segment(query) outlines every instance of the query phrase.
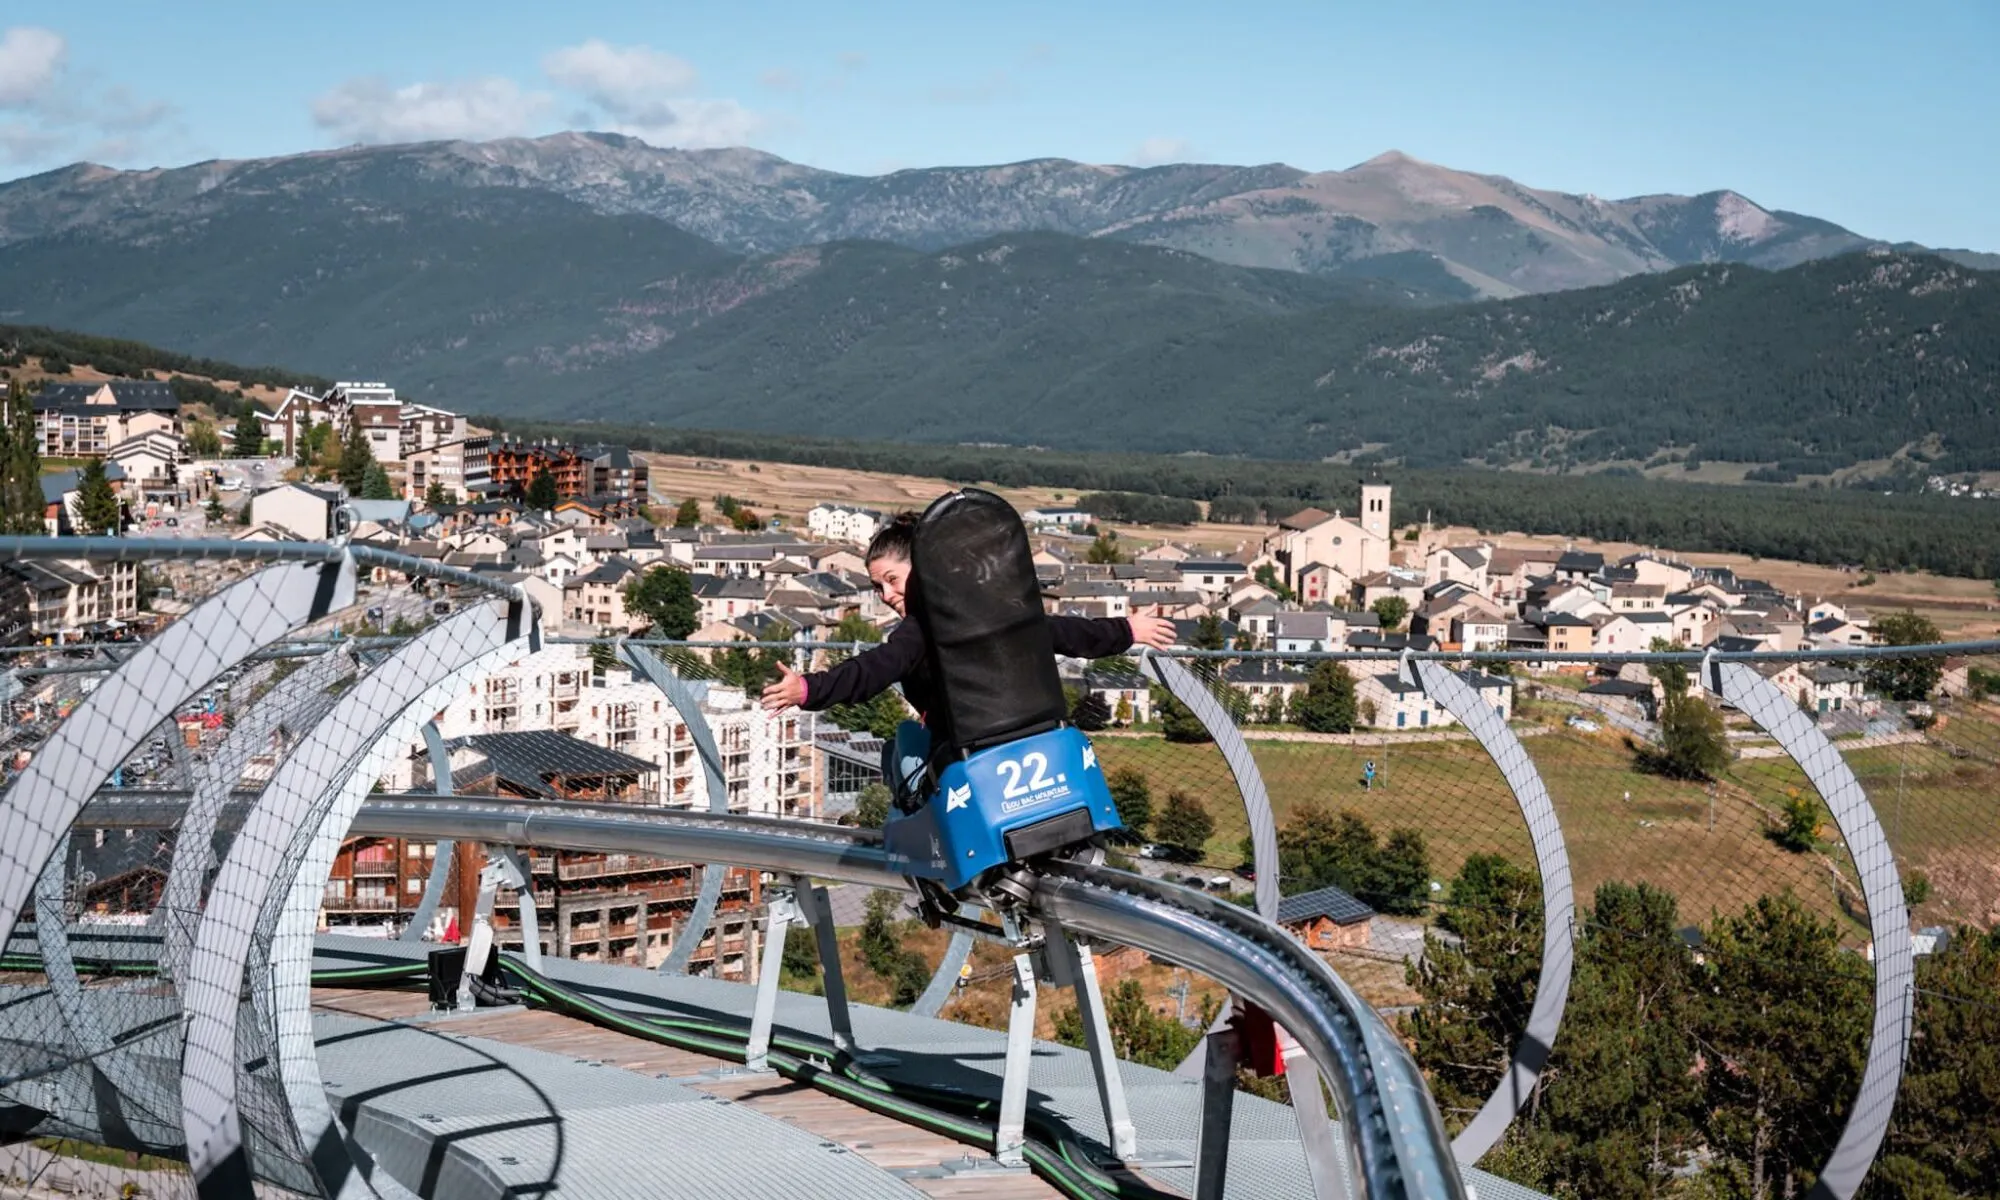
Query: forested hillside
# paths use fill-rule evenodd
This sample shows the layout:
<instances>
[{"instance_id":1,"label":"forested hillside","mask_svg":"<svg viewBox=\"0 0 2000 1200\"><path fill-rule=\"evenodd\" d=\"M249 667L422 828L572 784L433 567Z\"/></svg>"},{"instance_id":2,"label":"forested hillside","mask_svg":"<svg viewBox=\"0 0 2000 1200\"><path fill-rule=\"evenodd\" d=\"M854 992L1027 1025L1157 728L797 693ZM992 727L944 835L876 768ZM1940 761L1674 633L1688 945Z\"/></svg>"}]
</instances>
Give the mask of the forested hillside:
<instances>
[{"instance_id":1,"label":"forested hillside","mask_svg":"<svg viewBox=\"0 0 2000 1200\"><path fill-rule=\"evenodd\" d=\"M1692 268L1591 290L1435 309L1342 304L1224 320L1221 307L1185 308L1188 321L1164 322L1162 287L1142 280L1080 288L1111 248L1052 237L1023 254L1024 239L1008 238L865 273L829 267L766 299L716 316L652 355L605 366L611 389L560 407L599 419L776 431L817 430L863 437L1306 458L1363 452L1407 465L1579 466L1662 455L1782 464L1797 473L1825 472L1919 447L1943 469L2000 468L2000 277L1917 255L1854 255L1771 274L1739 265ZM552 401L507 406L524 416L556 412Z\"/></svg>"}]
</instances>

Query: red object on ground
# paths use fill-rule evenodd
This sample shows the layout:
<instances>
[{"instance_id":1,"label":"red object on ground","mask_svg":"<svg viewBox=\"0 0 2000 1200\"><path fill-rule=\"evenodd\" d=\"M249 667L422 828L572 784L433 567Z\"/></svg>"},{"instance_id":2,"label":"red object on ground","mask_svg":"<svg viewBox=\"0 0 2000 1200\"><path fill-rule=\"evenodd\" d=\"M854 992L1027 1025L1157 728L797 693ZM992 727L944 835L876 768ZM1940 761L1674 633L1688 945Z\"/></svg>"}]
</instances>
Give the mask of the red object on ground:
<instances>
[{"instance_id":1,"label":"red object on ground","mask_svg":"<svg viewBox=\"0 0 2000 1200\"><path fill-rule=\"evenodd\" d=\"M460 929L456 917L452 915L449 919L444 931L442 941L449 943L458 943L461 939Z\"/></svg>"},{"instance_id":2,"label":"red object on ground","mask_svg":"<svg viewBox=\"0 0 2000 1200\"><path fill-rule=\"evenodd\" d=\"M1258 1007L1238 998L1235 1002L1235 1012L1231 1020L1238 1034L1240 1062L1259 1077L1283 1076L1285 1065L1274 1021L1268 1014Z\"/></svg>"}]
</instances>

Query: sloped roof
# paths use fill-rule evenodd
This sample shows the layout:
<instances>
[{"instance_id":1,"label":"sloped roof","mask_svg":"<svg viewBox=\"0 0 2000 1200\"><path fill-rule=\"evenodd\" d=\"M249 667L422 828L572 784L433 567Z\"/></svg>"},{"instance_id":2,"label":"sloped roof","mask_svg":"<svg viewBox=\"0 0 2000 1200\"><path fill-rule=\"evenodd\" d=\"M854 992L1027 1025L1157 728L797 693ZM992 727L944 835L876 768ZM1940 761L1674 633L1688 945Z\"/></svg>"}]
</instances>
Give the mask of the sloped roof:
<instances>
[{"instance_id":1,"label":"sloped roof","mask_svg":"<svg viewBox=\"0 0 2000 1200\"><path fill-rule=\"evenodd\" d=\"M1272 659L1255 659L1228 664L1221 672L1222 679L1230 684L1263 685L1305 684L1307 677L1305 672Z\"/></svg>"},{"instance_id":2,"label":"sloped roof","mask_svg":"<svg viewBox=\"0 0 2000 1200\"><path fill-rule=\"evenodd\" d=\"M1329 886L1282 898L1278 905L1277 920L1280 925L1322 918L1332 919L1336 924L1347 925L1371 919L1376 914L1372 908L1341 888Z\"/></svg>"},{"instance_id":3,"label":"sloped roof","mask_svg":"<svg viewBox=\"0 0 2000 1200\"><path fill-rule=\"evenodd\" d=\"M469 748L484 756L497 778L538 795L554 798L558 794L546 784L549 778L645 775L658 770L653 762L604 747L553 730L508 732L461 736L446 743L449 749Z\"/></svg>"},{"instance_id":4,"label":"sloped roof","mask_svg":"<svg viewBox=\"0 0 2000 1200\"><path fill-rule=\"evenodd\" d=\"M84 413L114 411L178 411L180 403L167 383L154 381L111 380L99 382L66 383L46 385L30 399L34 410L40 412ZM113 405L91 405L88 398L108 387L114 400Z\"/></svg>"}]
</instances>

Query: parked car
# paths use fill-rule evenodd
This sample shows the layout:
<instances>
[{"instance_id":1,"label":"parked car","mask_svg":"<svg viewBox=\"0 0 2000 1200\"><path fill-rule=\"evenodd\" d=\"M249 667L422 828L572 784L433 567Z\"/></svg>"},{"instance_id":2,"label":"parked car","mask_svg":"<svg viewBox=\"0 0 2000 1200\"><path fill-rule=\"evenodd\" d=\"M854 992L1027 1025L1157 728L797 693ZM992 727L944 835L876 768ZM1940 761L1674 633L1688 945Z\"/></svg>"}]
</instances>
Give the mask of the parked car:
<instances>
[{"instance_id":1,"label":"parked car","mask_svg":"<svg viewBox=\"0 0 2000 1200\"><path fill-rule=\"evenodd\" d=\"M1138 853L1141 858L1153 860L1163 860L1170 859L1173 855L1173 848L1168 846L1154 843L1148 843L1141 846Z\"/></svg>"}]
</instances>

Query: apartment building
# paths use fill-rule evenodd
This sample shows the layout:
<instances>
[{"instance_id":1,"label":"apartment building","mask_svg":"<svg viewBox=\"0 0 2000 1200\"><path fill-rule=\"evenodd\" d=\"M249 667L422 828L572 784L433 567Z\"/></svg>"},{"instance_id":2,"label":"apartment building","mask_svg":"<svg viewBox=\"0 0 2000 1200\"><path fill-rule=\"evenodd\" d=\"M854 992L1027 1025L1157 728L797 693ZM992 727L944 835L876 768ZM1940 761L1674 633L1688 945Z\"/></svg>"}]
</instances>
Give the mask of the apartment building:
<instances>
[{"instance_id":1,"label":"apartment building","mask_svg":"<svg viewBox=\"0 0 2000 1200\"><path fill-rule=\"evenodd\" d=\"M138 614L137 564L130 562L109 562L75 559L24 559L0 564L0 636L10 642L49 639L75 639L116 627L113 622L126 622Z\"/></svg>"},{"instance_id":2,"label":"apartment building","mask_svg":"<svg viewBox=\"0 0 2000 1200\"><path fill-rule=\"evenodd\" d=\"M490 438L482 435L474 437L465 436L408 450L405 455L405 497L414 501L423 501L433 483L437 484L450 502L457 503L483 495L492 490L489 456Z\"/></svg>"},{"instance_id":3,"label":"apartment building","mask_svg":"<svg viewBox=\"0 0 2000 1200\"><path fill-rule=\"evenodd\" d=\"M102 458L114 447L145 434L160 433L177 437L181 434L180 401L165 382L114 380L102 382L50 384L31 397L41 455L45 457Z\"/></svg>"}]
</instances>

